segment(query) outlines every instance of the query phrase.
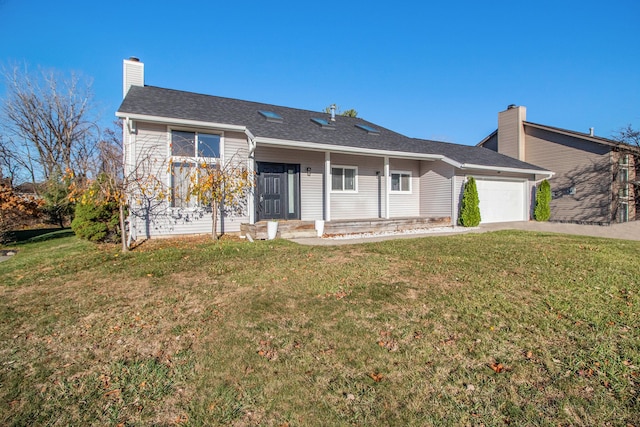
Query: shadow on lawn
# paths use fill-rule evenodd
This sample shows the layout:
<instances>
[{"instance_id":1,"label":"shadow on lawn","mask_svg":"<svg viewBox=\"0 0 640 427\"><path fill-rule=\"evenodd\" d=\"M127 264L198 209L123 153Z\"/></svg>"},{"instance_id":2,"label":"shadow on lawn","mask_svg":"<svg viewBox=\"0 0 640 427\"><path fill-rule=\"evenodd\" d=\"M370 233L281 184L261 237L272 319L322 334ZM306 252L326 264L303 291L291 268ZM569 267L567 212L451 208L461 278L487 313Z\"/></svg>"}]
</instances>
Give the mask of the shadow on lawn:
<instances>
[{"instance_id":1,"label":"shadow on lawn","mask_svg":"<svg viewBox=\"0 0 640 427\"><path fill-rule=\"evenodd\" d=\"M68 237L74 235L73 231L69 228L44 228L40 229L33 229L12 231L9 236L8 243L15 244L21 244L35 242L40 242L59 238Z\"/></svg>"}]
</instances>

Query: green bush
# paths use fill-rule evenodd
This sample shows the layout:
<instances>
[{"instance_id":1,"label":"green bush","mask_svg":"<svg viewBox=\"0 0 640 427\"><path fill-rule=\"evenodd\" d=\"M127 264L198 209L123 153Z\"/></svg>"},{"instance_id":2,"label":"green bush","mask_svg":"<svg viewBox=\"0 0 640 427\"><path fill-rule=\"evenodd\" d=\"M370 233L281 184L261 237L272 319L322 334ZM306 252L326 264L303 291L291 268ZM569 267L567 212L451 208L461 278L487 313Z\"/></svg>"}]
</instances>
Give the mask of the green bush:
<instances>
[{"instance_id":1,"label":"green bush","mask_svg":"<svg viewBox=\"0 0 640 427\"><path fill-rule=\"evenodd\" d=\"M466 227L475 227L479 225L481 221L481 217L479 205L479 200L476 183L474 177L469 177L465 186L459 216L459 224Z\"/></svg>"},{"instance_id":2,"label":"green bush","mask_svg":"<svg viewBox=\"0 0 640 427\"><path fill-rule=\"evenodd\" d=\"M534 219L537 221L548 221L550 218L550 214L551 188L549 183L547 180L543 180L538 186L537 188L535 204L534 213Z\"/></svg>"},{"instance_id":3,"label":"green bush","mask_svg":"<svg viewBox=\"0 0 640 427\"><path fill-rule=\"evenodd\" d=\"M117 202L113 201L104 201L101 197L96 184L94 184L84 193L80 201L76 204L75 217L71 224L72 229L77 236L83 239L95 242L120 242L121 234L119 227L119 206Z\"/></svg>"}]
</instances>

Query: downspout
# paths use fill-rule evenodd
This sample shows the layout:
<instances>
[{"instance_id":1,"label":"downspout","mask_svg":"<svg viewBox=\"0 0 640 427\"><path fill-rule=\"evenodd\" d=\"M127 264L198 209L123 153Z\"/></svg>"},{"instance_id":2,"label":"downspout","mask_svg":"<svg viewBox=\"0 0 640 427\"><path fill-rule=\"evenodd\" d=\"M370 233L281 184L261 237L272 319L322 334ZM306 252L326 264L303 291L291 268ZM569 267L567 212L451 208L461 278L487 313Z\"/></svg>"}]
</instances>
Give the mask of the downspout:
<instances>
[{"instance_id":1,"label":"downspout","mask_svg":"<svg viewBox=\"0 0 640 427\"><path fill-rule=\"evenodd\" d=\"M255 158L254 154L257 147L254 135L247 129L245 129L245 133L247 136L249 149L248 154L247 167L250 175L253 176L255 175ZM249 224L255 224L255 185L249 193L248 201L249 219Z\"/></svg>"}]
</instances>

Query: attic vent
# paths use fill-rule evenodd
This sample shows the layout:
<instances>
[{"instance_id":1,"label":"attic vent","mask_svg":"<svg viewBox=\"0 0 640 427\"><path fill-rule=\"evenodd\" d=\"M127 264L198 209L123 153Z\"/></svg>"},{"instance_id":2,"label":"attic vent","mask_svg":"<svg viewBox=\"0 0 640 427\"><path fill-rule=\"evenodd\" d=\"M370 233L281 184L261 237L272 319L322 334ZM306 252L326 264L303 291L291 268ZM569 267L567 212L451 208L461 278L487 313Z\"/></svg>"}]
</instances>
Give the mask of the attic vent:
<instances>
[{"instance_id":1,"label":"attic vent","mask_svg":"<svg viewBox=\"0 0 640 427\"><path fill-rule=\"evenodd\" d=\"M274 112L270 111L262 110L258 110L259 114L263 116L267 121L272 122L281 123L283 122L283 118L278 114Z\"/></svg>"},{"instance_id":2,"label":"attic vent","mask_svg":"<svg viewBox=\"0 0 640 427\"><path fill-rule=\"evenodd\" d=\"M319 118L311 118L311 121L325 129L335 129L335 128L334 124L325 119Z\"/></svg>"},{"instance_id":3,"label":"attic vent","mask_svg":"<svg viewBox=\"0 0 640 427\"><path fill-rule=\"evenodd\" d=\"M356 127L365 131L369 134L379 135L380 133L381 132L377 129L373 127L363 124L355 124Z\"/></svg>"}]
</instances>

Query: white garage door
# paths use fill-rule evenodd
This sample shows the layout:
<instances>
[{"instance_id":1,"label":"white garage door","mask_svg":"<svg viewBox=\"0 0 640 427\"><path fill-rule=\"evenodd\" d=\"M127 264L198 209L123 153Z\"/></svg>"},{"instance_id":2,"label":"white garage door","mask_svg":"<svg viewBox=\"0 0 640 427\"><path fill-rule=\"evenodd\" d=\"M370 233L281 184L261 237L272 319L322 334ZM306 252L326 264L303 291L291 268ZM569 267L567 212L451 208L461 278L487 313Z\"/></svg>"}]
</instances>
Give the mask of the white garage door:
<instances>
[{"instance_id":1,"label":"white garage door","mask_svg":"<svg viewBox=\"0 0 640 427\"><path fill-rule=\"evenodd\" d=\"M528 220L528 216L525 209L525 190L526 186L524 181L507 181L476 178L479 199L480 203L481 221L483 223L522 221Z\"/></svg>"}]
</instances>

